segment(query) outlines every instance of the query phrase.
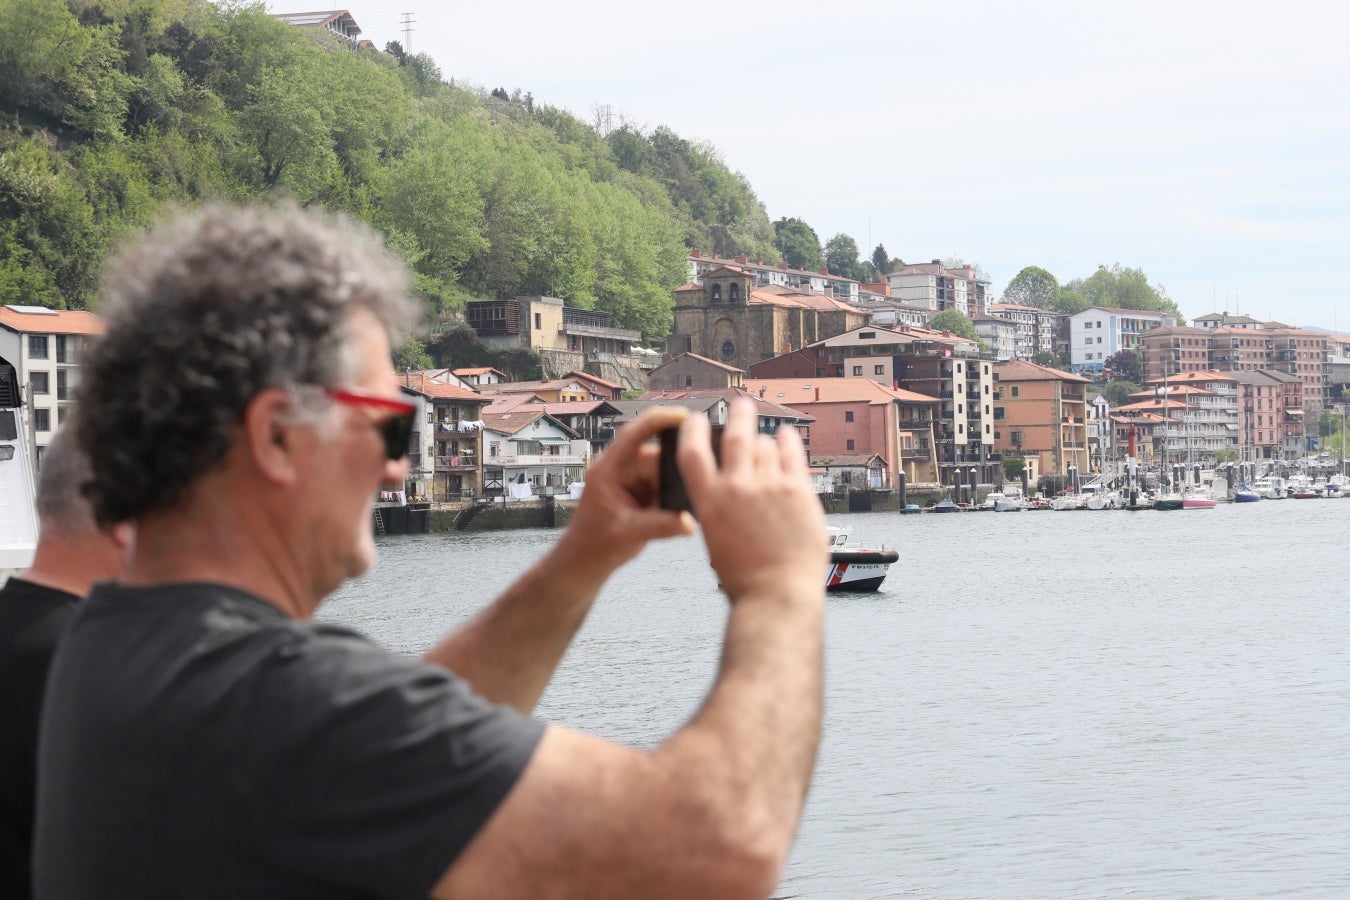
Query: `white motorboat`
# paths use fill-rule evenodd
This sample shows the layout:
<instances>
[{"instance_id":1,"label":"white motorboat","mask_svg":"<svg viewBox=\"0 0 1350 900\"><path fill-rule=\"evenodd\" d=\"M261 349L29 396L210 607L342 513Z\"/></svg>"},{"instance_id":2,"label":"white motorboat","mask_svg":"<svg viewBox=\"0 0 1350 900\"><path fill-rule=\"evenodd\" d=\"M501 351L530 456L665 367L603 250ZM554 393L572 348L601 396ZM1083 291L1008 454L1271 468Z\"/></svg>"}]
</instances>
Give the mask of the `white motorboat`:
<instances>
[{"instance_id":1,"label":"white motorboat","mask_svg":"<svg viewBox=\"0 0 1350 900\"><path fill-rule=\"evenodd\" d=\"M849 546L850 533L848 529L836 526L827 526L827 536L830 558L826 573L826 592L865 592L878 590L886 577L890 564L898 562L898 551L887 548L875 549Z\"/></svg>"},{"instance_id":2,"label":"white motorboat","mask_svg":"<svg viewBox=\"0 0 1350 900\"><path fill-rule=\"evenodd\" d=\"M0 407L0 582L30 566L35 552L38 530L34 498L34 475L24 427L17 407Z\"/></svg>"}]
</instances>

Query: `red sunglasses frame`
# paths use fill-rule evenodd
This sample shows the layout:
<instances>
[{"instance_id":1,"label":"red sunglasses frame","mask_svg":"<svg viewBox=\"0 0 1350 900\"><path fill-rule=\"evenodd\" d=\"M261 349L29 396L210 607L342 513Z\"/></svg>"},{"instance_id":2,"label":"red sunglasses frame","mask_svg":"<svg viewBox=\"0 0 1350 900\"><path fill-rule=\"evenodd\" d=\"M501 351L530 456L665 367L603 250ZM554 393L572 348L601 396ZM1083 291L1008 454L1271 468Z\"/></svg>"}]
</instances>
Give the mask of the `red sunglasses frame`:
<instances>
[{"instance_id":1,"label":"red sunglasses frame","mask_svg":"<svg viewBox=\"0 0 1350 900\"><path fill-rule=\"evenodd\" d=\"M390 461L396 461L408 456L408 443L415 424L416 406L412 403L352 389L325 387L325 393L336 402L346 405L371 407L391 411L393 415L372 424L380 434L384 442L386 455Z\"/></svg>"}]
</instances>

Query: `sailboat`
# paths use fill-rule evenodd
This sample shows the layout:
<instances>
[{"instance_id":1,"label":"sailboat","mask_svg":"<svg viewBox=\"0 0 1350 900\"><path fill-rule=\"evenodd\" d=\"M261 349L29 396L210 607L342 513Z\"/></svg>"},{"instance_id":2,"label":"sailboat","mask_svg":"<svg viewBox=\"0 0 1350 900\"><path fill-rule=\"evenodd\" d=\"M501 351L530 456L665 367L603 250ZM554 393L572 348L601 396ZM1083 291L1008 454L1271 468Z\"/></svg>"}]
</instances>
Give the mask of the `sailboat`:
<instances>
[{"instance_id":1,"label":"sailboat","mask_svg":"<svg viewBox=\"0 0 1350 900\"><path fill-rule=\"evenodd\" d=\"M1162 446L1162 456L1159 468L1159 474L1160 490L1162 482L1166 479L1170 482L1176 480L1168 477L1166 472L1168 464L1168 437L1167 424L1170 419L1170 412L1166 402L1169 391L1164 373L1164 383L1160 394L1163 400L1163 405L1161 410L1163 435ZM1182 509L1184 501L1181 495L1176 489L1174 484L1169 484L1170 490L1153 499L1152 509L1161 511L1169 511Z\"/></svg>"}]
</instances>

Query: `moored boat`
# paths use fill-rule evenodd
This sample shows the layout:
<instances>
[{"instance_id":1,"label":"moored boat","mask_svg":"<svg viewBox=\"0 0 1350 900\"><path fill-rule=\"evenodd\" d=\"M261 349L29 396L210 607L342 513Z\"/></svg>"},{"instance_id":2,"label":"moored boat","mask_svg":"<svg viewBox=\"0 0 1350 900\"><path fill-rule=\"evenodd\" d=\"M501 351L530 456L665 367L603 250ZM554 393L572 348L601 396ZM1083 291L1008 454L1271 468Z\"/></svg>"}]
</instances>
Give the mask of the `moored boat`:
<instances>
[{"instance_id":1,"label":"moored boat","mask_svg":"<svg viewBox=\"0 0 1350 900\"><path fill-rule=\"evenodd\" d=\"M951 499L944 498L932 507L930 508L930 512L939 513L954 513L961 510Z\"/></svg>"},{"instance_id":2,"label":"moored boat","mask_svg":"<svg viewBox=\"0 0 1350 900\"><path fill-rule=\"evenodd\" d=\"M38 526L34 502L34 481L26 431L17 407L0 407L0 514L0 562L0 584L9 576L29 567L32 563L38 534Z\"/></svg>"},{"instance_id":3,"label":"moored boat","mask_svg":"<svg viewBox=\"0 0 1350 900\"><path fill-rule=\"evenodd\" d=\"M1233 502L1240 503L1259 502L1261 499L1261 494L1249 483L1245 483L1242 487L1233 493Z\"/></svg>"},{"instance_id":4,"label":"moored boat","mask_svg":"<svg viewBox=\"0 0 1350 900\"><path fill-rule=\"evenodd\" d=\"M890 564L898 561L898 551L884 547L878 549L848 546L849 530L833 526L827 526L827 535L829 543L830 560L826 574L826 592L866 592L878 590L886 577Z\"/></svg>"}]
</instances>

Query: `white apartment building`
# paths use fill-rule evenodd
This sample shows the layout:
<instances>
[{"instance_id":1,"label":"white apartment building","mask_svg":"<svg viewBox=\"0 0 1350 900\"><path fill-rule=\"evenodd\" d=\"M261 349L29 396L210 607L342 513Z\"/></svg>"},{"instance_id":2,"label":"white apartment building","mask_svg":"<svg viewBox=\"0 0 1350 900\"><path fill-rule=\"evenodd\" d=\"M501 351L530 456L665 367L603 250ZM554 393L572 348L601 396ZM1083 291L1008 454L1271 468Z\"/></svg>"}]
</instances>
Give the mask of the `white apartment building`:
<instances>
[{"instance_id":1,"label":"white apartment building","mask_svg":"<svg viewBox=\"0 0 1350 900\"><path fill-rule=\"evenodd\" d=\"M1122 350L1138 350L1141 335L1156 328L1176 326L1176 317L1169 314L1149 311L1098 307L1092 307L1067 317L1069 324L1070 370L1077 374L1090 374L1100 372L1104 367L1106 360Z\"/></svg>"},{"instance_id":2,"label":"white apartment building","mask_svg":"<svg viewBox=\"0 0 1350 900\"><path fill-rule=\"evenodd\" d=\"M972 320L977 333L984 342L989 346L997 361L1004 361L1014 358L1016 354L1017 339L1020 335L1018 324L1001 317L993 316L977 316Z\"/></svg>"},{"instance_id":3,"label":"white apartment building","mask_svg":"<svg viewBox=\"0 0 1350 900\"><path fill-rule=\"evenodd\" d=\"M33 306L11 305L0 307L0 390L11 403L23 403L23 427L28 428L35 466L40 466L42 455L59 425L64 421L71 403L87 341L105 330L102 318L89 311L55 310Z\"/></svg>"}]
</instances>

